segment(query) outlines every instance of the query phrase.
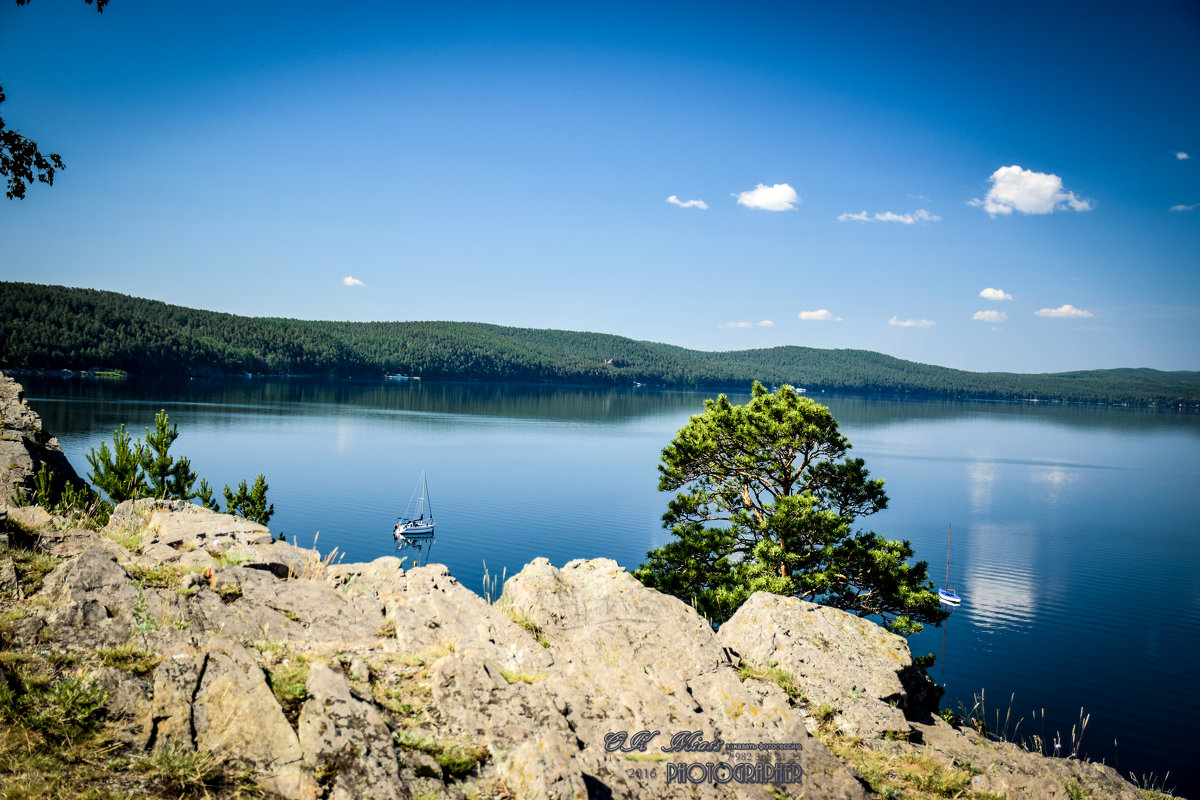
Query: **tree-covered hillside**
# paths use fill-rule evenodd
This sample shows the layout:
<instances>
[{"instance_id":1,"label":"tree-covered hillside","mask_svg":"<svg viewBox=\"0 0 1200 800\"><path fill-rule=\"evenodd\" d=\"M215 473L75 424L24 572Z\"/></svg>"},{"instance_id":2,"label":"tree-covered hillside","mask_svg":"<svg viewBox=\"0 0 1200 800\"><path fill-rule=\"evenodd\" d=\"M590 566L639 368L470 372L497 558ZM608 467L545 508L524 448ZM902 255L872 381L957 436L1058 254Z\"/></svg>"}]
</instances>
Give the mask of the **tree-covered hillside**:
<instances>
[{"instance_id":1,"label":"tree-covered hillside","mask_svg":"<svg viewBox=\"0 0 1200 800\"><path fill-rule=\"evenodd\" d=\"M378 378L389 372L417 375L427 379L615 384L640 383L676 386L743 386L756 379L767 384L787 383L812 389L1027 399L1174 404L1200 402L1200 373L1132 369L1098 370L1050 374L976 373L920 364L864 350L824 350L794 346L727 352L704 352L605 334L517 328L466 322L334 322L248 317L191 309L110 292L23 283L0 283L0 367L15 369L67 369L114 368L142 374L229 374L252 373Z\"/></svg>"}]
</instances>

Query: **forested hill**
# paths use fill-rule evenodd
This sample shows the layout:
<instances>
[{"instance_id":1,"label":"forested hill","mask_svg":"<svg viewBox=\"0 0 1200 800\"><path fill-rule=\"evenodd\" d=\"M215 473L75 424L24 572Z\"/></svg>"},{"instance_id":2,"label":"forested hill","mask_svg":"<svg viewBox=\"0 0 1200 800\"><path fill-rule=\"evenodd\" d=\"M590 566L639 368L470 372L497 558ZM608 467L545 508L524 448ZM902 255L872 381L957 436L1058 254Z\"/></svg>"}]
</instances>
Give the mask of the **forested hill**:
<instances>
[{"instance_id":1,"label":"forested hill","mask_svg":"<svg viewBox=\"0 0 1200 800\"><path fill-rule=\"evenodd\" d=\"M1000 398L1174 404L1200 403L1200 372L1165 372L1147 369L1098 370L1051 374L977 373L915 363L864 350L824 350L794 346L727 352L703 352L605 334L518 328L463 322L335 322L249 317L191 309L109 292L3 281L0 285L0 367L23 369L67 369L114 368L142 374L229 374L252 373L381 378L385 372L418 375L427 379L618 384L640 383L687 387L735 387L754 381L819 389Z\"/></svg>"}]
</instances>

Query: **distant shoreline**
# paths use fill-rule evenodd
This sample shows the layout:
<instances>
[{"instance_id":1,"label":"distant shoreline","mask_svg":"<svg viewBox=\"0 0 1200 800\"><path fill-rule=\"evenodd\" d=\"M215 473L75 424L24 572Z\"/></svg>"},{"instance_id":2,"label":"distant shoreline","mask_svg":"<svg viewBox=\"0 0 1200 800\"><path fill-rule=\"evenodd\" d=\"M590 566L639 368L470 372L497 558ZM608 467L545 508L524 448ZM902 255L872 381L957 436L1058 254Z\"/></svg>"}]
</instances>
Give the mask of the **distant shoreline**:
<instances>
[{"instance_id":1,"label":"distant shoreline","mask_svg":"<svg viewBox=\"0 0 1200 800\"><path fill-rule=\"evenodd\" d=\"M187 308L113 292L0 281L0 368L22 373L101 370L135 375L225 378L277 376L283 379L372 381L391 375L420 376L423 380L575 386L633 386L710 391L747 388L756 380L768 386L791 385L814 394L825 391L888 396L936 397L1184 408L1200 405L1200 372L1127 368L1032 374L968 371L908 361L872 351L788 346L736 351L703 351L600 333L508 327L470 322L346 322L247 317Z\"/></svg>"},{"instance_id":2,"label":"distant shoreline","mask_svg":"<svg viewBox=\"0 0 1200 800\"><path fill-rule=\"evenodd\" d=\"M829 388L808 392L807 396L823 405L822 397L858 397L880 400L904 401L909 400L999 404L1003 405L1113 408L1180 413L1200 413L1200 403L1175 405L1171 404L1098 401L957 395L918 391L873 391L839 388ZM0 374L12 376L35 376L48 379L112 381L204 381L233 383L249 381L274 382L298 382L328 385L349 384L360 386L408 386L413 384L390 381L382 378L356 376L346 377L259 374L249 378L243 375L227 374L188 375L167 373L128 373L122 378L106 377L90 371L21 369L0 366ZM644 385L640 386L552 381L470 380L441 379L417 381L414 386L501 386L606 391L686 392L704 394L750 394L750 384L699 386Z\"/></svg>"}]
</instances>

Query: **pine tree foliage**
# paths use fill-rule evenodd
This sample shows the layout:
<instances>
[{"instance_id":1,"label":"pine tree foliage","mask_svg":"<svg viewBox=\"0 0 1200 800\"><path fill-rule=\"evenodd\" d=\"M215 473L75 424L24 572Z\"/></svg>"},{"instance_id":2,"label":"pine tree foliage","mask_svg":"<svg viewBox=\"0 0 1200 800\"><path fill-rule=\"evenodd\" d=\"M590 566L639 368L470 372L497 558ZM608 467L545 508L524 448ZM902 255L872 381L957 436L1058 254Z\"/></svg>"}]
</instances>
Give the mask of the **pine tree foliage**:
<instances>
[{"instance_id":1,"label":"pine tree foliage","mask_svg":"<svg viewBox=\"0 0 1200 800\"><path fill-rule=\"evenodd\" d=\"M144 448L141 442L134 443L132 435L127 432L123 424L113 433L113 449L109 448L107 443L102 441L98 450L93 449L85 456L93 471L87 475L88 480L114 506L124 501L143 497L146 489L145 475L143 467Z\"/></svg>"},{"instance_id":2,"label":"pine tree foliage","mask_svg":"<svg viewBox=\"0 0 1200 800\"><path fill-rule=\"evenodd\" d=\"M635 574L641 582L688 601L715 623L723 622L755 591L767 591L834 606L864 617L876 617L896 633L909 634L945 618L923 561L913 563L910 542L885 539L873 531L853 530L854 521L884 509L888 503L882 480L870 478L863 460L847 457L851 445L828 410L785 385L772 394L756 381L750 403L734 406L725 395L706 401L705 411L691 419L661 454L659 490L678 491L662 520L676 538L652 552Z\"/></svg>"},{"instance_id":3,"label":"pine tree foliage","mask_svg":"<svg viewBox=\"0 0 1200 800\"><path fill-rule=\"evenodd\" d=\"M257 477L252 487L248 488L246 479L241 481L236 492L225 486L224 492L227 513L239 515L246 519L266 526L274 512L274 506L267 503L266 494L269 487L265 480L264 475L260 473Z\"/></svg>"},{"instance_id":4,"label":"pine tree foliage","mask_svg":"<svg viewBox=\"0 0 1200 800\"><path fill-rule=\"evenodd\" d=\"M170 450L179 435L177 426L171 425L165 409L156 414L154 431L147 428L145 440L134 440L122 424L113 434L113 447L102 441L98 450L94 448L85 456L92 470L87 477L104 498L106 515L121 501L143 498L194 501L214 511L220 510L211 485L192 471L189 458L171 455ZM251 487L243 478L236 492L225 485L226 513L239 515L251 521L267 525L275 507L267 502L268 484L261 472Z\"/></svg>"}]
</instances>

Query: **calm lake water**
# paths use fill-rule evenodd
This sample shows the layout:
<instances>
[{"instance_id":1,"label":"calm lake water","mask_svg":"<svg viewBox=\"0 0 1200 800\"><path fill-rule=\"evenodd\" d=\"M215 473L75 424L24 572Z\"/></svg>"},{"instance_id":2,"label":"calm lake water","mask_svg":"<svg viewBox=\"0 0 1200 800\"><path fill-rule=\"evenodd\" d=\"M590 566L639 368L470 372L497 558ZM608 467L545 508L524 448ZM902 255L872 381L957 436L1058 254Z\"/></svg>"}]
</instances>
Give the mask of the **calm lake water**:
<instances>
[{"instance_id":1,"label":"calm lake water","mask_svg":"<svg viewBox=\"0 0 1200 800\"><path fill-rule=\"evenodd\" d=\"M1194 684L1200 648L1200 415L1140 409L822 396L874 476L885 478L891 507L863 523L889 537L909 539L939 585L945 574L947 525L953 523L952 583L965 599L945 626L911 638L912 651L939 656L931 675L948 687L944 706L970 708L983 692L990 720L1011 710L1010 730L1023 718L1018 734L1062 735L1067 751L1081 711L1091 716L1081 743L1085 754L1141 776L1156 773L1185 796L1200 796L1193 723L1200 715ZM390 528L409 501L422 470L426 470L439 532L431 560L446 564L465 586L484 594L484 572L512 575L534 557L545 556L558 566L574 558L609 557L631 569L669 537L659 524L667 499L656 491L658 452L702 405L705 393L428 383L383 384L264 381L104 381L21 376L27 397L81 474L88 470L84 455L122 423L139 436L162 407L182 431L174 449L217 486L265 473L276 512L271 527L301 545L338 550L351 562L395 553Z\"/></svg>"}]
</instances>

